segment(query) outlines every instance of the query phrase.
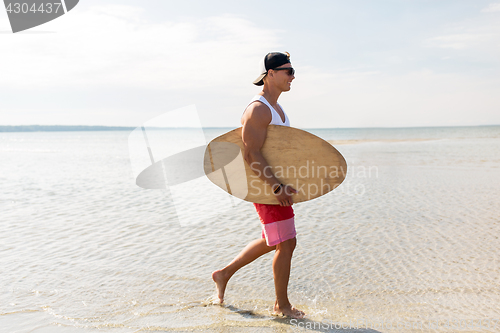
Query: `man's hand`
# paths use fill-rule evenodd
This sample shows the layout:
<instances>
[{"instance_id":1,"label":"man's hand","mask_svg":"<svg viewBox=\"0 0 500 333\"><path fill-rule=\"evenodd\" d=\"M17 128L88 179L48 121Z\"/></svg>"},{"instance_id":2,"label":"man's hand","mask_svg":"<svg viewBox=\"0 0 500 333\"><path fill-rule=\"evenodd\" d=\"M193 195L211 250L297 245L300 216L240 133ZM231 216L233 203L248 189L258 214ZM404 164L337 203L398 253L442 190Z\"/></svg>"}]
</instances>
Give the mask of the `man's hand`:
<instances>
[{"instance_id":1,"label":"man's hand","mask_svg":"<svg viewBox=\"0 0 500 333\"><path fill-rule=\"evenodd\" d=\"M290 206L294 203L293 202L292 194L298 193L299 192L292 187L288 185L281 185L281 186L280 190L274 195L280 204L280 206Z\"/></svg>"}]
</instances>

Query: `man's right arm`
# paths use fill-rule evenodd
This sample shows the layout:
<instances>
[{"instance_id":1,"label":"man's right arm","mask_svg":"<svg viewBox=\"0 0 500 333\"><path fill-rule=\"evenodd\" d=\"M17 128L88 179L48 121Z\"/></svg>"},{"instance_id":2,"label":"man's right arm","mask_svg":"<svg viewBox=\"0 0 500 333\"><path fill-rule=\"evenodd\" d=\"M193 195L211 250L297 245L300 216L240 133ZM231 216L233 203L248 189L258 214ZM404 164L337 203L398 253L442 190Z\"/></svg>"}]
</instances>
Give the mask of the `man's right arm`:
<instances>
[{"instance_id":1,"label":"man's right arm","mask_svg":"<svg viewBox=\"0 0 500 333\"><path fill-rule=\"evenodd\" d=\"M261 149L265 141L267 134L267 128L272 118L271 113L266 105L259 103L252 103L246 110L242 120L243 124L242 133L242 139L244 146L244 158L253 170L259 170L258 174L261 179L270 185L271 189L273 190L280 185L279 180L272 174L271 169L261 152ZM290 206L293 202L291 193L297 193L294 189L288 186L275 195L281 206Z\"/></svg>"}]
</instances>

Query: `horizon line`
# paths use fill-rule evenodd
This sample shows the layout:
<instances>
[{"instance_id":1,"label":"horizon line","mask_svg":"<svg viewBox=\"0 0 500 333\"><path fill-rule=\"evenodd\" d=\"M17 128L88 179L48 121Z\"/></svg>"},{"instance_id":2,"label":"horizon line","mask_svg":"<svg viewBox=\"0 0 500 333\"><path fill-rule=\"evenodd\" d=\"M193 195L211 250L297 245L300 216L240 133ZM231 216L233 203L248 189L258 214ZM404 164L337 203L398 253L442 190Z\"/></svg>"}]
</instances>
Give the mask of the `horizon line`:
<instances>
[{"instance_id":1,"label":"horizon line","mask_svg":"<svg viewBox=\"0 0 500 333\"><path fill-rule=\"evenodd\" d=\"M110 131L133 130L142 126L118 126L96 125L0 125L0 132L39 132L62 131ZM315 130L328 129L393 129L416 128L441 128L464 127L489 127L500 126L500 124L490 124L488 125L442 125L420 126L398 126L384 127L380 126L372 127L299 127L302 129L311 129ZM199 127L147 127L150 129L196 129ZM212 127L202 127L202 129L233 129L239 127L223 126L216 126Z\"/></svg>"}]
</instances>

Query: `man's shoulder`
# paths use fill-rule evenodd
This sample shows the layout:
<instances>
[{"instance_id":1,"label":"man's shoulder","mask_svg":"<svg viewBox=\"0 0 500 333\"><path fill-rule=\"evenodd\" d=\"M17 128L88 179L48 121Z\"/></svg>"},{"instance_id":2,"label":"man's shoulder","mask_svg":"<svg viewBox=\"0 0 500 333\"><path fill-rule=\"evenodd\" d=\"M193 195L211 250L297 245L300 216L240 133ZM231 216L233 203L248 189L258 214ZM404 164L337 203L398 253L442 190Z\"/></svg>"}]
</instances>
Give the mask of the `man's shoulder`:
<instances>
[{"instance_id":1,"label":"man's shoulder","mask_svg":"<svg viewBox=\"0 0 500 333\"><path fill-rule=\"evenodd\" d=\"M272 115L270 110L268 106L257 98L256 99L257 95L252 102L248 105L243 115L242 120L242 125L247 126L256 126L260 127L267 126L272 120Z\"/></svg>"},{"instance_id":2,"label":"man's shoulder","mask_svg":"<svg viewBox=\"0 0 500 333\"><path fill-rule=\"evenodd\" d=\"M245 114L249 117L268 118L266 117L272 118L269 107L260 101L253 101L247 108L245 112Z\"/></svg>"}]
</instances>

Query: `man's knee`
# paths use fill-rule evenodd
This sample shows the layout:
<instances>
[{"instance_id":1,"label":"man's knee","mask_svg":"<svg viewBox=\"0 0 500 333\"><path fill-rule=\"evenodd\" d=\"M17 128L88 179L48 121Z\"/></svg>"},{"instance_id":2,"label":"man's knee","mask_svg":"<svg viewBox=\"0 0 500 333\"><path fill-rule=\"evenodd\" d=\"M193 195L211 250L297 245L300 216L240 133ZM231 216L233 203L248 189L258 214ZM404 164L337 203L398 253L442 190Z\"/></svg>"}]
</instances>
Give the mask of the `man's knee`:
<instances>
[{"instance_id":1,"label":"man's knee","mask_svg":"<svg viewBox=\"0 0 500 333\"><path fill-rule=\"evenodd\" d=\"M292 254L296 246L296 239L295 237L291 239L290 239L276 245L276 250L281 252L283 253Z\"/></svg>"}]
</instances>

